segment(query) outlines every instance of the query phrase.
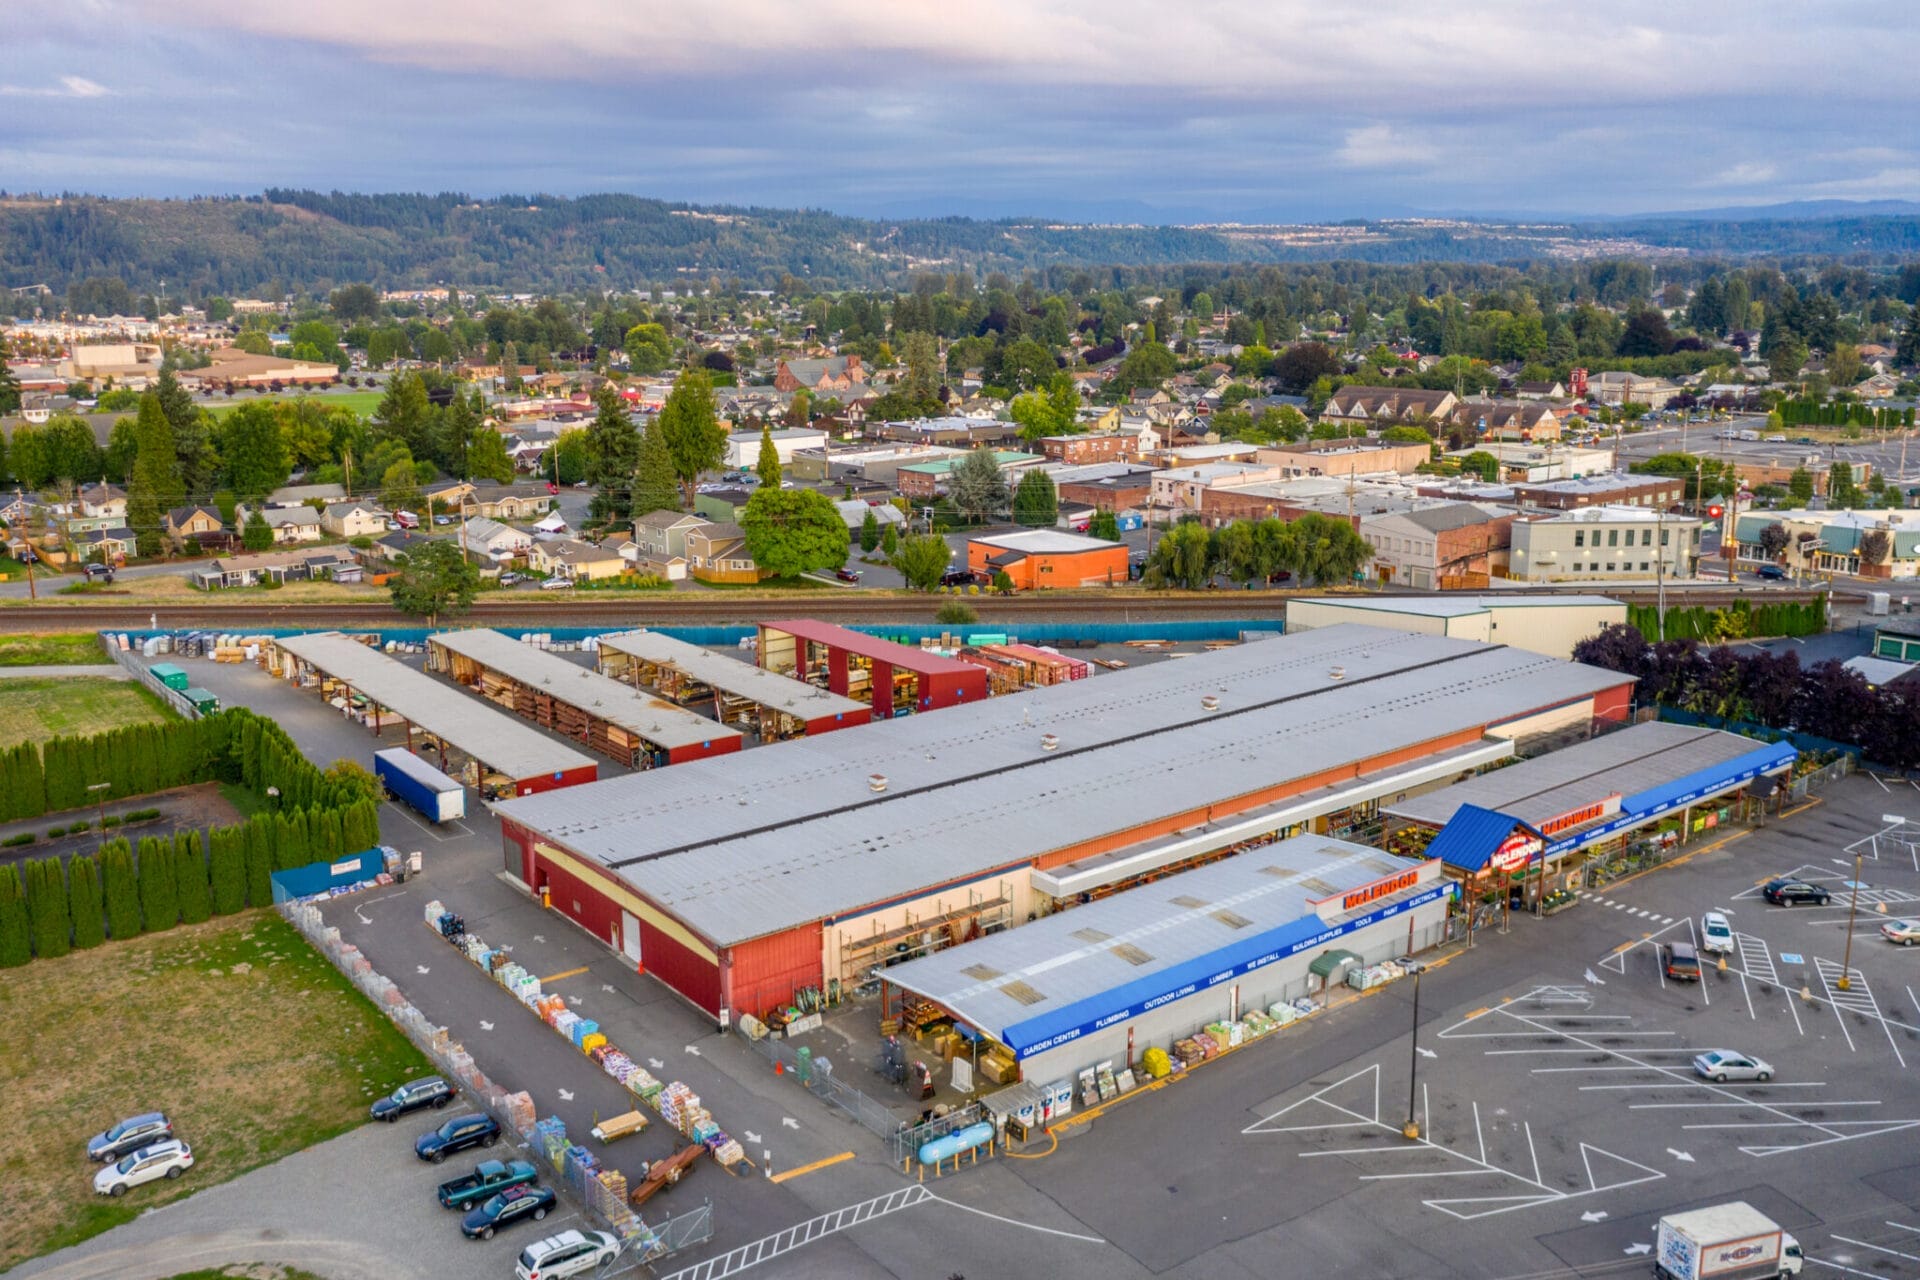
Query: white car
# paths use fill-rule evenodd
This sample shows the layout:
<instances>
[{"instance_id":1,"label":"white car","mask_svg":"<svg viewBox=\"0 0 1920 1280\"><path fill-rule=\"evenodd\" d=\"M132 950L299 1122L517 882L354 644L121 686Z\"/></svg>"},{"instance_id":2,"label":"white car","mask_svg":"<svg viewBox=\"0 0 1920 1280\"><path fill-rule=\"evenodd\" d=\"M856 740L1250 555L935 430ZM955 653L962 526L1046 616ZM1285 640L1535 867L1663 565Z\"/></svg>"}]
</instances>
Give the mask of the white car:
<instances>
[{"instance_id":1,"label":"white car","mask_svg":"<svg viewBox=\"0 0 1920 1280\"><path fill-rule=\"evenodd\" d=\"M550 577L540 583L540 590L559 590L572 588L574 584L573 579L561 577Z\"/></svg>"},{"instance_id":2,"label":"white car","mask_svg":"<svg viewBox=\"0 0 1920 1280\"><path fill-rule=\"evenodd\" d=\"M1728 955L1736 949L1732 930L1726 916L1719 912L1708 912L1703 915L1701 923L1700 951Z\"/></svg>"},{"instance_id":3,"label":"white car","mask_svg":"<svg viewBox=\"0 0 1920 1280\"><path fill-rule=\"evenodd\" d=\"M191 1148L184 1142L174 1139L144 1147L102 1170L95 1176L94 1187L97 1193L119 1197L132 1187L162 1178L175 1179L194 1164Z\"/></svg>"},{"instance_id":4,"label":"white car","mask_svg":"<svg viewBox=\"0 0 1920 1280\"><path fill-rule=\"evenodd\" d=\"M1769 1081L1773 1073L1770 1065L1761 1059L1722 1049L1713 1049L1696 1056L1691 1062L1696 1074L1715 1083L1722 1083L1731 1080Z\"/></svg>"},{"instance_id":5,"label":"white car","mask_svg":"<svg viewBox=\"0 0 1920 1280\"><path fill-rule=\"evenodd\" d=\"M519 1280L549 1280L586 1274L619 1254L621 1243L613 1236L605 1232L570 1230L529 1245L518 1257L516 1273Z\"/></svg>"},{"instance_id":6,"label":"white car","mask_svg":"<svg viewBox=\"0 0 1920 1280\"><path fill-rule=\"evenodd\" d=\"M1920 941L1920 920L1914 919L1891 920L1882 924L1880 931L1890 942L1909 947Z\"/></svg>"}]
</instances>

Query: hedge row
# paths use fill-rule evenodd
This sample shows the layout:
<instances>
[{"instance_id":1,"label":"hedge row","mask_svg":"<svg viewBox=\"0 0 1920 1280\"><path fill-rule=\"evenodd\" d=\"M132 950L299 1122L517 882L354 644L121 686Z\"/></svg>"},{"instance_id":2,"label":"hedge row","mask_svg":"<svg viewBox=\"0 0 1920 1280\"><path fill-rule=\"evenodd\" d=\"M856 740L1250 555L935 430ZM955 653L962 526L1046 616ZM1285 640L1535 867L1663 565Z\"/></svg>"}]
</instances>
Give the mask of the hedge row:
<instances>
[{"instance_id":1,"label":"hedge row","mask_svg":"<svg viewBox=\"0 0 1920 1280\"><path fill-rule=\"evenodd\" d=\"M1754 604L1742 597L1723 609L1701 606L1669 607L1666 611L1663 631L1656 606L1629 605L1627 621L1651 641L1657 637L1710 641L1820 634L1826 629L1826 612L1824 600Z\"/></svg>"},{"instance_id":2,"label":"hedge row","mask_svg":"<svg viewBox=\"0 0 1920 1280\"><path fill-rule=\"evenodd\" d=\"M246 822L202 832L193 829L141 838L136 851L124 837L105 844L99 856L74 856L63 866L58 857L25 861L23 878L13 865L0 865L0 967L22 965L34 956L52 957L101 944L107 937L122 939L273 902L270 874L374 847L379 840L377 803L363 798L340 809L311 808L257 814Z\"/></svg>"},{"instance_id":3,"label":"hedge row","mask_svg":"<svg viewBox=\"0 0 1920 1280\"><path fill-rule=\"evenodd\" d=\"M211 780L240 783L261 795L276 787L285 803L299 808L334 807L358 798L359 781L338 766L324 773L305 758L280 726L241 707L198 720L127 726L85 738L57 738L0 751L0 821L32 818L85 806L100 799L86 788L103 781L109 784L107 798L120 799Z\"/></svg>"}]
</instances>

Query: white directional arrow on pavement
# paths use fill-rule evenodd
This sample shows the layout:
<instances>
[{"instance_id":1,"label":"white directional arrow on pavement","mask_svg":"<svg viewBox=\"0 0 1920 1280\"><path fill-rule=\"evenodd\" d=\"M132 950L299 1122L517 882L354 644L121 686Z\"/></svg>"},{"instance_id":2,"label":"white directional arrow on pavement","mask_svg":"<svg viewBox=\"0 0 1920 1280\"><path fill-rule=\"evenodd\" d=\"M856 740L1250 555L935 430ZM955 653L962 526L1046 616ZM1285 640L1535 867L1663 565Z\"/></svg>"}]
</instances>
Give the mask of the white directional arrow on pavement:
<instances>
[{"instance_id":1,"label":"white directional arrow on pavement","mask_svg":"<svg viewBox=\"0 0 1920 1280\"><path fill-rule=\"evenodd\" d=\"M573 1100L575 1095L570 1091L563 1088L557 1090L558 1094L562 1101L569 1102Z\"/></svg>"},{"instance_id":2,"label":"white directional arrow on pavement","mask_svg":"<svg viewBox=\"0 0 1920 1280\"><path fill-rule=\"evenodd\" d=\"M502 952L511 953L514 949L511 944L503 944L496 949Z\"/></svg>"},{"instance_id":3,"label":"white directional arrow on pavement","mask_svg":"<svg viewBox=\"0 0 1920 1280\"><path fill-rule=\"evenodd\" d=\"M1651 1252L1652 1247L1649 1243L1643 1242L1638 1242L1625 1248L1623 1252L1628 1255L1643 1255Z\"/></svg>"},{"instance_id":4,"label":"white directional arrow on pavement","mask_svg":"<svg viewBox=\"0 0 1920 1280\"><path fill-rule=\"evenodd\" d=\"M1417 1052L1422 1056L1426 1058L1436 1058L1438 1053L1424 1047L1417 1047Z\"/></svg>"},{"instance_id":5,"label":"white directional arrow on pavement","mask_svg":"<svg viewBox=\"0 0 1920 1280\"><path fill-rule=\"evenodd\" d=\"M800 1128L798 1121L790 1117L782 1117L782 1126L797 1130Z\"/></svg>"},{"instance_id":6,"label":"white directional arrow on pavement","mask_svg":"<svg viewBox=\"0 0 1920 1280\"><path fill-rule=\"evenodd\" d=\"M370 925L373 922L363 913L357 904L354 909L354 913L361 923Z\"/></svg>"},{"instance_id":7,"label":"white directional arrow on pavement","mask_svg":"<svg viewBox=\"0 0 1920 1280\"><path fill-rule=\"evenodd\" d=\"M615 989L612 985L603 983L602 988L603 992L608 993L614 993Z\"/></svg>"},{"instance_id":8,"label":"white directional arrow on pavement","mask_svg":"<svg viewBox=\"0 0 1920 1280\"><path fill-rule=\"evenodd\" d=\"M656 1058L648 1058L649 1067L654 1070L660 1070L664 1068L664 1062Z\"/></svg>"},{"instance_id":9,"label":"white directional arrow on pavement","mask_svg":"<svg viewBox=\"0 0 1920 1280\"><path fill-rule=\"evenodd\" d=\"M1690 1163L1694 1162L1694 1158L1690 1153L1671 1148L1667 1148L1668 1153L1680 1161Z\"/></svg>"},{"instance_id":10,"label":"white directional arrow on pavement","mask_svg":"<svg viewBox=\"0 0 1920 1280\"><path fill-rule=\"evenodd\" d=\"M482 1020L479 1024L483 1031L490 1031L494 1029L494 1025L491 1021Z\"/></svg>"},{"instance_id":11,"label":"white directional arrow on pavement","mask_svg":"<svg viewBox=\"0 0 1920 1280\"><path fill-rule=\"evenodd\" d=\"M701 1056L701 1052L695 1045L686 1045L685 1052L690 1055L698 1057Z\"/></svg>"},{"instance_id":12,"label":"white directional arrow on pavement","mask_svg":"<svg viewBox=\"0 0 1920 1280\"><path fill-rule=\"evenodd\" d=\"M1580 1215L1583 1221L1591 1223L1601 1221L1609 1216L1605 1211L1591 1210Z\"/></svg>"},{"instance_id":13,"label":"white directional arrow on pavement","mask_svg":"<svg viewBox=\"0 0 1920 1280\"><path fill-rule=\"evenodd\" d=\"M580 1001L578 996L569 996L568 999L569 1003L573 1005L578 1005Z\"/></svg>"},{"instance_id":14,"label":"white directional arrow on pavement","mask_svg":"<svg viewBox=\"0 0 1920 1280\"><path fill-rule=\"evenodd\" d=\"M1600 977L1591 967L1586 969L1584 976L1586 982L1590 985L1605 985L1605 980Z\"/></svg>"},{"instance_id":15,"label":"white directional arrow on pavement","mask_svg":"<svg viewBox=\"0 0 1920 1280\"><path fill-rule=\"evenodd\" d=\"M761 1143L762 1139L760 1135L751 1131L742 1130L743 1136L749 1144L757 1146Z\"/></svg>"},{"instance_id":16,"label":"white directional arrow on pavement","mask_svg":"<svg viewBox=\"0 0 1920 1280\"><path fill-rule=\"evenodd\" d=\"M543 935L535 934L532 939L537 943L541 943L544 944L546 940Z\"/></svg>"},{"instance_id":17,"label":"white directional arrow on pavement","mask_svg":"<svg viewBox=\"0 0 1920 1280\"><path fill-rule=\"evenodd\" d=\"M422 965L417 965L416 968L419 975L425 975L429 973L429 967Z\"/></svg>"}]
</instances>

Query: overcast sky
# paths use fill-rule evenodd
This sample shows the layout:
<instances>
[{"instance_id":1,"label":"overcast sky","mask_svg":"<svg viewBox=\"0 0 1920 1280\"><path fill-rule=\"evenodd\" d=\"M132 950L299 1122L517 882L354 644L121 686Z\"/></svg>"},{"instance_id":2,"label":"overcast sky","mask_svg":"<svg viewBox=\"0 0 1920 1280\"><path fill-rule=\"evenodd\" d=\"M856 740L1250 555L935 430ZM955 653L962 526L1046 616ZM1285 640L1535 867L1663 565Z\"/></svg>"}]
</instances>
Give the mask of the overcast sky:
<instances>
[{"instance_id":1,"label":"overcast sky","mask_svg":"<svg viewBox=\"0 0 1920 1280\"><path fill-rule=\"evenodd\" d=\"M1903 6L1840 0L1367 0L635 0L327 0L291 5L249 0L0 0L0 188L159 195L257 191L269 187L575 194L611 190L685 201L820 207L859 214L1021 214L1170 220L1378 216L1423 212L1606 214L1812 199L1920 199L1920 118L1911 91L1920 24Z\"/></svg>"}]
</instances>

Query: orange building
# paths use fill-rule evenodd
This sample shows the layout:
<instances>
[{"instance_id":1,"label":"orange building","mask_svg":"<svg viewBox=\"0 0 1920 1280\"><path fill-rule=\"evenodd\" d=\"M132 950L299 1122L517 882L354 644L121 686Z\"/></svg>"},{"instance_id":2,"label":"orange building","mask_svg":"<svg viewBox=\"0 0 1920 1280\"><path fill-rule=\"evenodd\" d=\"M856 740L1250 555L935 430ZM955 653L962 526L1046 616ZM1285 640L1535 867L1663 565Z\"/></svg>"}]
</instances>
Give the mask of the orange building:
<instances>
[{"instance_id":1,"label":"orange building","mask_svg":"<svg viewBox=\"0 0 1920 1280\"><path fill-rule=\"evenodd\" d=\"M1010 533L971 538L968 545L968 569L984 582L1000 571L1006 572L1017 590L1025 590L1123 583L1128 580L1128 549L1122 544L1051 529L1033 529Z\"/></svg>"}]
</instances>

